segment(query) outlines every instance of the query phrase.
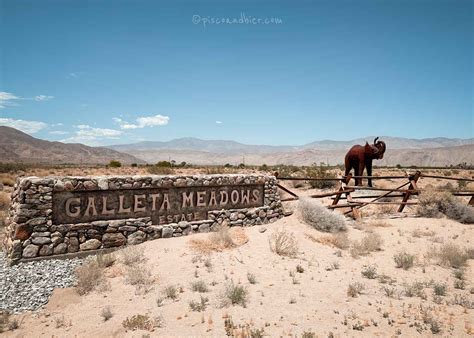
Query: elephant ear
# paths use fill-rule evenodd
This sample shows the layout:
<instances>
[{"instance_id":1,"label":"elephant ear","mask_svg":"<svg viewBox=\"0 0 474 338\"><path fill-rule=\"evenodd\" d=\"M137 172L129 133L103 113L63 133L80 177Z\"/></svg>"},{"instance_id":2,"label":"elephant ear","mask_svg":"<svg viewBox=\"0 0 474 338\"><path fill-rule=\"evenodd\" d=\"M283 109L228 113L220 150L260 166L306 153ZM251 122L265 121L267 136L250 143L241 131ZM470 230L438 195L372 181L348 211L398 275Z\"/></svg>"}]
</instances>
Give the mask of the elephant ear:
<instances>
[{"instance_id":1,"label":"elephant ear","mask_svg":"<svg viewBox=\"0 0 474 338\"><path fill-rule=\"evenodd\" d=\"M376 155L379 151L380 150L376 147L372 145L369 145L366 141L366 144L364 148L366 154L369 155Z\"/></svg>"}]
</instances>

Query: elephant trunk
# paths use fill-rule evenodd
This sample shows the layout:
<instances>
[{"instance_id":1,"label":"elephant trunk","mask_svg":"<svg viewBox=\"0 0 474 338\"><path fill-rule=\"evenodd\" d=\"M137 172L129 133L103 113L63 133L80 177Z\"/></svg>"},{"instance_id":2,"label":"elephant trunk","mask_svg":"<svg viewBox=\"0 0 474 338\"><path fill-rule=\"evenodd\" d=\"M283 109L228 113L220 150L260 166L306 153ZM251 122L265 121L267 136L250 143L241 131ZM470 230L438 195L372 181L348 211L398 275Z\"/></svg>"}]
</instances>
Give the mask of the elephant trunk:
<instances>
[{"instance_id":1,"label":"elephant trunk","mask_svg":"<svg viewBox=\"0 0 474 338\"><path fill-rule=\"evenodd\" d=\"M385 151L386 151L386 146L385 142L381 141L377 141L376 143L374 142L374 145L379 149L378 156L379 159L382 159ZM374 141L376 140L379 138L377 137Z\"/></svg>"}]
</instances>

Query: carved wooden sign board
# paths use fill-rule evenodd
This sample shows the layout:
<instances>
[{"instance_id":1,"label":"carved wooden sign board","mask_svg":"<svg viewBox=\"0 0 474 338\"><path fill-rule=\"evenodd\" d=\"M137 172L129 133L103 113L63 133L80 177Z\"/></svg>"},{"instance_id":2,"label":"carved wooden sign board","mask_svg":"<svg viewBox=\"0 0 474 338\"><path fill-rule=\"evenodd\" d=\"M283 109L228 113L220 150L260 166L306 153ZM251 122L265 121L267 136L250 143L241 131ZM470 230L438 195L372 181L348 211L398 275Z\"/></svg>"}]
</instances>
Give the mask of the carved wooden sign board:
<instances>
[{"instance_id":1,"label":"carved wooden sign board","mask_svg":"<svg viewBox=\"0 0 474 338\"><path fill-rule=\"evenodd\" d=\"M137 189L66 191L53 192L53 211L52 218L53 224L70 224L85 223L95 221L147 217L151 217L153 224L161 224L176 223L182 221L194 221L208 219L207 212L211 210L236 209L259 207L264 205L264 184L242 184L227 186L194 186L163 188L149 188Z\"/></svg>"}]
</instances>

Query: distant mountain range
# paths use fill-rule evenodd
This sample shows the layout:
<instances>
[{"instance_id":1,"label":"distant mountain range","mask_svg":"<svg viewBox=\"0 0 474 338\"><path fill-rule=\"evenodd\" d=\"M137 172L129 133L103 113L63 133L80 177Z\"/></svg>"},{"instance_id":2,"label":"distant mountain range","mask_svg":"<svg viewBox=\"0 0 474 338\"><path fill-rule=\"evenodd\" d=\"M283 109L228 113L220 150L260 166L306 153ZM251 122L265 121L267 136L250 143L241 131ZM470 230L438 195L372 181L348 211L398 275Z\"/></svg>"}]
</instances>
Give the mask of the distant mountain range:
<instances>
[{"instance_id":1,"label":"distant mountain range","mask_svg":"<svg viewBox=\"0 0 474 338\"><path fill-rule=\"evenodd\" d=\"M214 165L229 163L234 165L242 163L259 165L264 163L268 165L283 164L306 165L322 162L332 164L343 164L345 154L352 145L370 143L374 141L374 136L347 141L322 140L299 146L248 145L233 141L221 140L205 140L194 138L182 138L164 142L143 142L105 147L91 147L80 144L69 144L40 140L13 128L0 126L0 162L18 162L59 164L63 163L80 164L103 164L113 160L118 160L125 164L136 163L155 163L162 160L171 160L195 164ZM373 162L377 165L400 165L435 166L456 165L460 163L474 164L474 138L466 139L435 138L425 139L414 139L383 136L379 138L387 143L387 151L383 160Z\"/></svg>"},{"instance_id":2,"label":"distant mountain range","mask_svg":"<svg viewBox=\"0 0 474 338\"><path fill-rule=\"evenodd\" d=\"M117 160L125 164L138 163L144 163L143 161L131 155L106 148L100 147L91 147L80 144L67 144L59 142L52 142L39 139L33 137L16 129L4 126L0 126L0 162L44 163L55 164L103 164L107 163L111 160Z\"/></svg>"},{"instance_id":3,"label":"distant mountain range","mask_svg":"<svg viewBox=\"0 0 474 338\"><path fill-rule=\"evenodd\" d=\"M142 142L130 144L110 146L111 149L131 154L151 164L163 160L172 160L197 164L238 164L244 162L248 164L284 164L307 165L315 163L343 164L346 151L353 145L358 144L373 143L375 136L345 141L322 140L299 146L248 145L233 141L221 140L205 140L194 138L182 138L164 142ZM466 139L436 138L416 139L383 136L379 138L387 143L387 152L383 160L375 162L379 165L404 165L437 166L454 165L466 162L470 164L474 163L474 138Z\"/></svg>"},{"instance_id":4,"label":"distant mountain range","mask_svg":"<svg viewBox=\"0 0 474 338\"><path fill-rule=\"evenodd\" d=\"M219 153L265 153L295 151L308 149L325 150L346 150L355 144L365 144L366 141L372 143L376 136L368 136L368 137L345 141L325 140L312 142L301 146L291 146L283 145L279 146L263 145L250 145L228 140L204 140L196 138L181 138L163 142L157 141L147 141L130 144L117 145L109 146L109 148L119 151L144 150L192 150ZM458 146L474 144L474 138L466 139L436 138L414 139L395 137L383 136L379 138L389 144L391 149L416 149L437 148Z\"/></svg>"}]
</instances>

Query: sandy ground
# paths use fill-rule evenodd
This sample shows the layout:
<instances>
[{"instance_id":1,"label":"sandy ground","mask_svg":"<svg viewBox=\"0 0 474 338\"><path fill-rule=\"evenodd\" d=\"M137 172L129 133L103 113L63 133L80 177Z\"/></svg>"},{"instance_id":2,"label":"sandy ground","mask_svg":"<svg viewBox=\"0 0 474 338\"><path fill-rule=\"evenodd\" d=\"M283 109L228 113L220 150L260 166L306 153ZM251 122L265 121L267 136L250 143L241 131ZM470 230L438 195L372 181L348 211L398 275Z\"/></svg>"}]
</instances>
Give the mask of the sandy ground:
<instances>
[{"instance_id":1,"label":"sandy ground","mask_svg":"<svg viewBox=\"0 0 474 338\"><path fill-rule=\"evenodd\" d=\"M465 271L465 290L454 289L455 278L452 269L440 266L423 258L432 247L439 247L445 243L455 243L463 247L474 247L474 226L445 219L428 219L412 217L413 209L407 206L404 218L387 219L385 215L396 207L372 206L365 209L363 222L349 221L348 237L351 241L358 240L370 232L379 233L383 239L382 250L354 259L348 249L342 250L313 241L326 235L300 222L296 213L273 224L243 229L250 240L240 247L206 255L197 253L190 248L191 239L208 239L209 233L179 238L156 240L138 245L144 248L147 261L143 266L150 271L154 279L153 288L147 294L139 293L126 280L126 267L119 261L104 271L110 286L108 290L96 291L80 297L74 289L59 289L55 291L48 305L40 311L14 316L20 323L19 329L1 334L8 337L52 336L57 337L86 337L109 336L123 337L162 336L226 336L225 321L231 319L235 327L246 327L247 331L261 329L268 336L299 336L312 332L321 337L372 336L431 336L430 324L425 322L428 314L439 324L443 336L460 337L474 335L474 310L453 303L454 298L462 296L473 304L474 272L474 261L469 259ZM281 257L270 250L269 239L274 232L282 229L295 235L299 248L297 258ZM145 174L141 168L100 169L90 169L40 170L28 173L41 176L54 175ZM246 288L249 294L246 308L238 305L221 307L222 292L231 281ZM162 325L151 331L128 331L121 325L125 319L138 314L162 318ZM415 266L407 271L396 267L392 256L401 251L417 255ZM386 275L395 280L391 285L380 283L378 279L365 279L360 273L367 265L376 265L378 275ZM407 297L404 292L406 285L415 282L425 282L424 297ZM189 301L199 301L201 295L209 298L209 303L204 312L191 311ZM347 295L348 286L356 281L365 285L361 295L354 298ZM291 181L283 183L302 196L319 192L305 185L296 189ZM165 298L163 290L170 285L182 288L177 300ZM190 283L201 280L207 284L209 292L200 294L191 290ZM434 297L432 283L447 283L446 296ZM420 182L420 187L445 185L446 181L424 178ZM392 187L404 182L386 180L374 182L377 187ZM101 311L109 306L114 316L107 321L102 320ZM400 170L375 172L380 175L400 175ZM472 177L472 171L462 171L452 176ZM257 283L251 284L248 279L248 273L254 274ZM285 208L294 209L297 202L287 202ZM390 298L386 293L386 288L394 290ZM183 170L186 175L199 172ZM325 198L323 204L329 204L332 200ZM298 264L304 272L296 272ZM472 182L465 189L473 190ZM163 302L158 307L157 299Z\"/></svg>"},{"instance_id":2,"label":"sandy ground","mask_svg":"<svg viewBox=\"0 0 474 338\"><path fill-rule=\"evenodd\" d=\"M189 246L190 239L206 239L210 234L201 234L180 238L156 240L141 244L149 261L145 264L155 278L153 289L146 294L136 294L135 287L125 283L124 267L120 262L105 270L111 289L79 296L74 289L56 290L47 306L41 311L19 315L20 329L3 334L8 337L36 336L77 337L113 336L117 337L168 336L226 336L224 320L230 317L236 326L248 324L252 329L263 329L267 336L300 336L305 332L313 332L324 337L332 333L337 337L356 336L431 336L430 328L423 321L423 311L428 312L439 322L443 336L463 337L474 334L474 310L457 305L448 305L456 293L474 301L470 290L474 285L474 260L469 260L465 271L467 284L464 290L453 289L454 279L451 269L426 262L423 257L430 247L449 242L473 248L474 227L445 219L406 218L402 219L368 220L363 223L350 223L348 234L351 240L359 239L368 232L380 233L384 241L382 250L356 259L351 256L348 249L337 255L338 249L311 240L308 235L318 238L327 235L299 222L296 214L272 224L243 229L250 240L238 248L213 253L208 256L196 254ZM299 247L297 258L280 257L269 249L269 239L272 233L283 228L296 236ZM432 281L447 283L447 293L440 306L433 302L433 288L425 287L426 299L403 296L404 283ZM246 287L249 293L248 306L220 306L220 294L231 280ZM152 331L126 331L121 322L137 313L163 317L163 326ZM210 289L204 295L210 299L207 309L202 312L191 312L189 305L190 300L198 300L200 294L191 290L190 283L197 280L204 280ZM396 280L391 287L397 289L393 298L387 296L382 288L387 285L375 279L364 278L361 274L363 266L376 264L378 274L385 274ZM417 256L415 266L408 270L396 268L392 256L402 249ZM183 288L176 301L165 299L162 306L157 306L157 299L164 297L163 289L171 284ZM365 288L357 298L347 296L348 286L355 282L363 283ZM100 313L105 306L110 306L114 317L104 323ZM249 284L247 273L254 273L257 284ZM305 270L301 273L295 272L298 264ZM204 265L207 258L212 264L211 269Z\"/></svg>"}]
</instances>

